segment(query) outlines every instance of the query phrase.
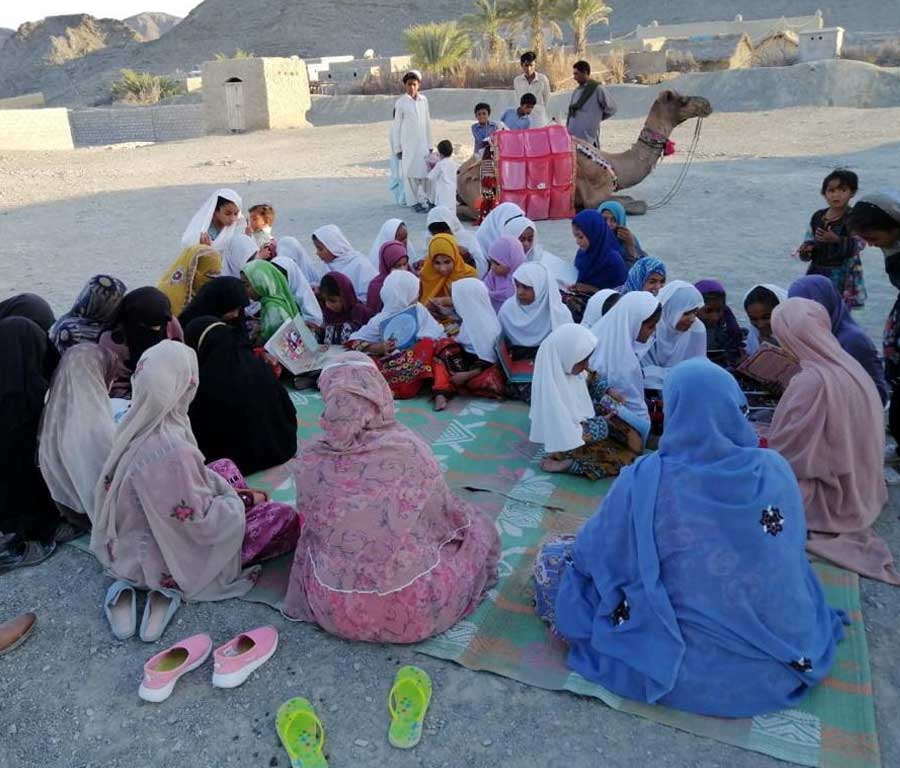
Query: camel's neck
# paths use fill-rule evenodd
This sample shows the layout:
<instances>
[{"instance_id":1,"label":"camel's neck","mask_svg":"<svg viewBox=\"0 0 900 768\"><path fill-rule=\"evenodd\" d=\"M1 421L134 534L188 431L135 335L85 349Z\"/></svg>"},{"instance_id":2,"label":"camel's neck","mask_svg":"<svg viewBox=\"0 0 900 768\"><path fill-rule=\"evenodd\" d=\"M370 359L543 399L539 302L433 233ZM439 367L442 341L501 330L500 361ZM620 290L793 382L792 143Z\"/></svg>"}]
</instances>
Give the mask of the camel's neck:
<instances>
[{"instance_id":1,"label":"camel's neck","mask_svg":"<svg viewBox=\"0 0 900 768\"><path fill-rule=\"evenodd\" d=\"M651 112L647 119L639 136L628 151L616 154L604 154L616 171L618 178L618 188L623 189L635 186L650 175L663 153L666 142L671 134L673 127L668 121Z\"/></svg>"}]
</instances>

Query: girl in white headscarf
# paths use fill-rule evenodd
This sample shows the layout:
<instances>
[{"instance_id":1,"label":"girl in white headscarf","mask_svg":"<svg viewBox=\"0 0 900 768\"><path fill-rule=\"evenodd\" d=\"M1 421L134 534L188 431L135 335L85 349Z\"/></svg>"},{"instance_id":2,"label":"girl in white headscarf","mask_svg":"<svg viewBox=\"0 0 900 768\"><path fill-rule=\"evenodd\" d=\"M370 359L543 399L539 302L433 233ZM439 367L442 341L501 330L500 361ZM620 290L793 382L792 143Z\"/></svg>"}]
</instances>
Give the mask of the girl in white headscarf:
<instances>
[{"instance_id":1,"label":"girl in white headscarf","mask_svg":"<svg viewBox=\"0 0 900 768\"><path fill-rule=\"evenodd\" d=\"M590 329L612 308L621 296L615 289L603 289L592 295L588 301L580 324Z\"/></svg>"},{"instance_id":2,"label":"girl in white headscarf","mask_svg":"<svg viewBox=\"0 0 900 768\"><path fill-rule=\"evenodd\" d=\"M505 301L498 314L505 338L512 346L536 349L549 334L562 324L572 322L571 314L562 302L558 288L551 280L548 272L542 264L532 262L521 265L513 275L516 286L516 294Z\"/></svg>"},{"instance_id":3,"label":"girl in white headscarf","mask_svg":"<svg viewBox=\"0 0 900 768\"><path fill-rule=\"evenodd\" d=\"M200 244L209 245L221 253L228 242L235 234L244 231L245 224L241 214L242 200L233 189L221 188L212 193L190 221L182 236L182 247L185 248Z\"/></svg>"},{"instance_id":4,"label":"girl in white headscarf","mask_svg":"<svg viewBox=\"0 0 900 768\"><path fill-rule=\"evenodd\" d=\"M578 274L573 262L567 262L543 248L539 241L537 227L532 220L524 216L519 216L508 221L503 227L502 236L509 236L517 238L522 244L525 251L527 262L540 262L545 266L561 287L565 288L577 282Z\"/></svg>"},{"instance_id":5,"label":"girl in white headscarf","mask_svg":"<svg viewBox=\"0 0 900 768\"><path fill-rule=\"evenodd\" d=\"M498 346L498 358L508 380L508 395L526 402L530 401L534 361L540 344L554 330L564 324L573 322L571 313L562 302L558 286L541 263L529 262L520 266L513 275L516 290L516 294L505 301L497 315L504 333Z\"/></svg>"},{"instance_id":6,"label":"girl in white headscarf","mask_svg":"<svg viewBox=\"0 0 900 768\"><path fill-rule=\"evenodd\" d=\"M633 291L623 296L608 313L601 318L592 330L598 343L589 363L590 369L607 382L612 395L621 402L622 408L618 410L618 415L640 433L642 439L645 443L650 433L650 417L644 394L644 377L640 360L646 352L663 310L658 299L650 293L642 291Z\"/></svg>"},{"instance_id":7,"label":"girl in white headscarf","mask_svg":"<svg viewBox=\"0 0 900 768\"><path fill-rule=\"evenodd\" d=\"M72 523L81 520L84 527L89 527L89 520L95 515L94 491L111 448L115 429L108 392L116 371L117 361L113 353L95 343L73 345L64 355L54 375L47 404L44 410L39 446L39 466L52 498Z\"/></svg>"},{"instance_id":8,"label":"girl in white headscarf","mask_svg":"<svg viewBox=\"0 0 900 768\"><path fill-rule=\"evenodd\" d=\"M285 273L291 291L301 312L301 316L306 323L320 327L323 323L323 315L321 307L311 286L298 265L291 259L282 255L278 255L270 261Z\"/></svg>"},{"instance_id":9,"label":"girl in white headscarf","mask_svg":"<svg viewBox=\"0 0 900 768\"><path fill-rule=\"evenodd\" d=\"M377 271L379 267L380 248L387 242L395 241L403 243L406 247L409 263L414 264L419 260L413 245L409 239L408 229L404 221L398 218L393 218L387 220L382 226L372 245L368 255L370 261Z\"/></svg>"},{"instance_id":10,"label":"girl in white headscarf","mask_svg":"<svg viewBox=\"0 0 900 768\"><path fill-rule=\"evenodd\" d=\"M471 266L476 268L479 278L483 278L489 269L488 260L476 236L472 231L465 229L455 213L444 206L436 206L427 214L427 225L429 233L428 242L435 235L444 233L453 235L464 261ZM416 260L410 257L410 264L416 264Z\"/></svg>"},{"instance_id":11,"label":"girl in white headscarf","mask_svg":"<svg viewBox=\"0 0 900 768\"><path fill-rule=\"evenodd\" d=\"M590 330L580 325L564 324L551 333L541 345L536 361L529 415L531 423L530 441L542 444L547 455L541 463L542 470L549 472L565 472L585 476L592 480L617 476L621 468L633 462L642 448L639 435L614 415L616 403L608 397L605 381L595 376L588 377L588 361L598 342Z\"/></svg>"},{"instance_id":12,"label":"girl in white headscarf","mask_svg":"<svg viewBox=\"0 0 900 768\"><path fill-rule=\"evenodd\" d=\"M371 355L390 386L395 398L406 399L416 396L423 385L433 379L432 363L435 341L445 336L443 328L419 301L420 281L415 275L406 271L393 271L386 277L380 293L383 308L365 325L351 335L347 347ZM384 339L383 327L388 319L415 306L417 328L414 345L398 351L394 338Z\"/></svg>"},{"instance_id":13,"label":"girl in white headscarf","mask_svg":"<svg viewBox=\"0 0 900 768\"><path fill-rule=\"evenodd\" d=\"M379 273L366 256L355 250L339 228L334 225L326 225L314 230L312 237L319 258L328 265L330 271L337 271L347 276L353 284L358 297L362 302L366 302L369 283Z\"/></svg>"},{"instance_id":14,"label":"girl in white headscarf","mask_svg":"<svg viewBox=\"0 0 900 768\"><path fill-rule=\"evenodd\" d=\"M259 245L254 239L242 233L235 233L226 243L221 251L222 259L222 265L221 276L239 277L244 266L250 261L254 259L259 251Z\"/></svg>"},{"instance_id":15,"label":"girl in white headscarf","mask_svg":"<svg viewBox=\"0 0 900 768\"><path fill-rule=\"evenodd\" d=\"M745 343L747 354L752 355L757 351L763 342L779 346L778 342L772 332L771 317L775 307L788 300L788 294L786 290L774 284L760 284L754 285L744 296L743 305L750 322L750 328Z\"/></svg>"},{"instance_id":16,"label":"girl in white headscarf","mask_svg":"<svg viewBox=\"0 0 900 768\"><path fill-rule=\"evenodd\" d=\"M476 278L465 278L451 284L451 296L455 312L461 320L460 330L455 338L438 341L435 347L433 367L435 376L432 388L435 395L435 410L443 410L449 397L457 393L477 397L503 398L505 391L505 383L497 364L496 346L501 333L500 323L492 306L488 290L484 283Z\"/></svg>"},{"instance_id":17,"label":"girl in white headscarf","mask_svg":"<svg viewBox=\"0 0 900 768\"><path fill-rule=\"evenodd\" d=\"M651 347L642 361L646 388L662 389L667 371L682 361L695 357L706 357L707 343L706 328L697 316L705 302L702 294L692 285L684 281L676 280L667 284L660 292L658 298L662 306L662 314Z\"/></svg>"},{"instance_id":18,"label":"girl in white headscarf","mask_svg":"<svg viewBox=\"0 0 900 768\"><path fill-rule=\"evenodd\" d=\"M330 271L327 265L316 256L311 256L296 237L280 237L277 242L277 255L289 258L296 263L311 286L318 287L322 277Z\"/></svg>"},{"instance_id":19,"label":"girl in white headscarf","mask_svg":"<svg viewBox=\"0 0 900 768\"><path fill-rule=\"evenodd\" d=\"M525 217L524 211L515 203L507 202L500 204L490 211L478 228L476 236L483 252L488 254L493 243L503 235L504 227L512 220Z\"/></svg>"}]
</instances>

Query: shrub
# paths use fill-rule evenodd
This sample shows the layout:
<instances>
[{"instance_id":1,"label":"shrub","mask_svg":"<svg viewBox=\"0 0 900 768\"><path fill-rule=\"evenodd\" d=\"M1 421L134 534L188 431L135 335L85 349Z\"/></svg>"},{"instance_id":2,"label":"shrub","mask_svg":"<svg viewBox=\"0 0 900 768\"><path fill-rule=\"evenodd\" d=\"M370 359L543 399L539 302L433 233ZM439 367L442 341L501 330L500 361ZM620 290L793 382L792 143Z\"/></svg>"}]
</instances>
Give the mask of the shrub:
<instances>
[{"instance_id":1,"label":"shrub","mask_svg":"<svg viewBox=\"0 0 900 768\"><path fill-rule=\"evenodd\" d=\"M184 92L183 86L173 79L163 76L126 69L121 69L122 78L112 84L112 94L115 100L138 104L154 104L165 98L171 97Z\"/></svg>"},{"instance_id":2,"label":"shrub","mask_svg":"<svg viewBox=\"0 0 900 768\"><path fill-rule=\"evenodd\" d=\"M251 52L249 52L242 49L236 49L231 55L222 52L214 53L215 60L245 59L255 58L255 55Z\"/></svg>"},{"instance_id":3,"label":"shrub","mask_svg":"<svg viewBox=\"0 0 900 768\"><path fill-rule=\"evenodd\" d=\"M412 56L414 65L422 70L439 74L446 74L459 67L472 48L472 42L467 32L458 26L456 21L415 25L405 30L404 35L407 48Z\"/></svg>"}]
</instances>

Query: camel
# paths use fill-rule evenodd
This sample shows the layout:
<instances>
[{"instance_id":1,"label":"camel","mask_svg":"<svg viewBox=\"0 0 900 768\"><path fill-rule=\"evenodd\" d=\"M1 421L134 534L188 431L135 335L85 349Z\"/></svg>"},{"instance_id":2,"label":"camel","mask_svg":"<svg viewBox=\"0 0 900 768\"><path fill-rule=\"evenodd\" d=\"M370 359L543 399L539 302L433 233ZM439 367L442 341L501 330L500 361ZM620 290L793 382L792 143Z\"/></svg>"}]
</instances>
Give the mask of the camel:
<instances>
[{"instance_id":1,"label":"camel","mask_svg":"<svg viewBox=\"0 0 900 768\"><path fill-rule=\"evenodd\" d=\"M683 96L672 90L666 90L660 93L652 106L639 137L628 151L621 153L609 153L597 150L579 139L572 140L576 149L577 167L575 209L595 208L603 202L614 198L614 192L636 186L652 172L663 153L667 141L675 127L692 118L703 118L712 114L712 107L705 98L690 96ZM480 162L476 157L462 165L458 173L458 197L462 202L457 208L460 216L477 220L476 201L481 196ZM641 214L646 212L646 203L627 197L620 197L629 213Z\"/></svg>"}]
</instances>

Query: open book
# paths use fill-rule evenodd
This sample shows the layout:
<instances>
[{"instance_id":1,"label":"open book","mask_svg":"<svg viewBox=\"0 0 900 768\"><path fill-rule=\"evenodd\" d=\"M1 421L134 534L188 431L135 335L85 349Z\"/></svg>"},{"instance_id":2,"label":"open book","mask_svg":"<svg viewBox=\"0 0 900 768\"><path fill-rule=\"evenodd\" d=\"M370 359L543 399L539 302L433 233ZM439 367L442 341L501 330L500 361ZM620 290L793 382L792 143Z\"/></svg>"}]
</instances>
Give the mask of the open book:
<instances>
[{"instance_id":1,"label":"open book","mask_svg":"<svg viewBox=\"0 0 900 768\"><path fill-rule=\"evenodd\" d=\"M299 314L291 320L287 320L265 344L264 349L276 358L282 366L295 376L320 370L334 357L345 351L341 346L319 345L314 335Z\"/></svg>"},{"instance_id":2,"label":"open book","mask_svg":"<svg viewBox=\"0 0 900 768\"><path fill-rule=\"evenodd\" d=\"M794 375L800 371L798 360L787 350L764 342L755 353L743 361L735 370L742 375L783 392Z\"/></svg>"},{"instance_id":3,"label":"open book","mask_svg":"<svg viewBox=\"0 0 900 768\"><path fill-rule=\"evenodd\" d=\"M383 341L394 340L396 350L405 350L415 345L418 333L418 305L414 305L402 311L391 316L383 321L380 325L381 336Z\"/></svg>"}]
</instances>

